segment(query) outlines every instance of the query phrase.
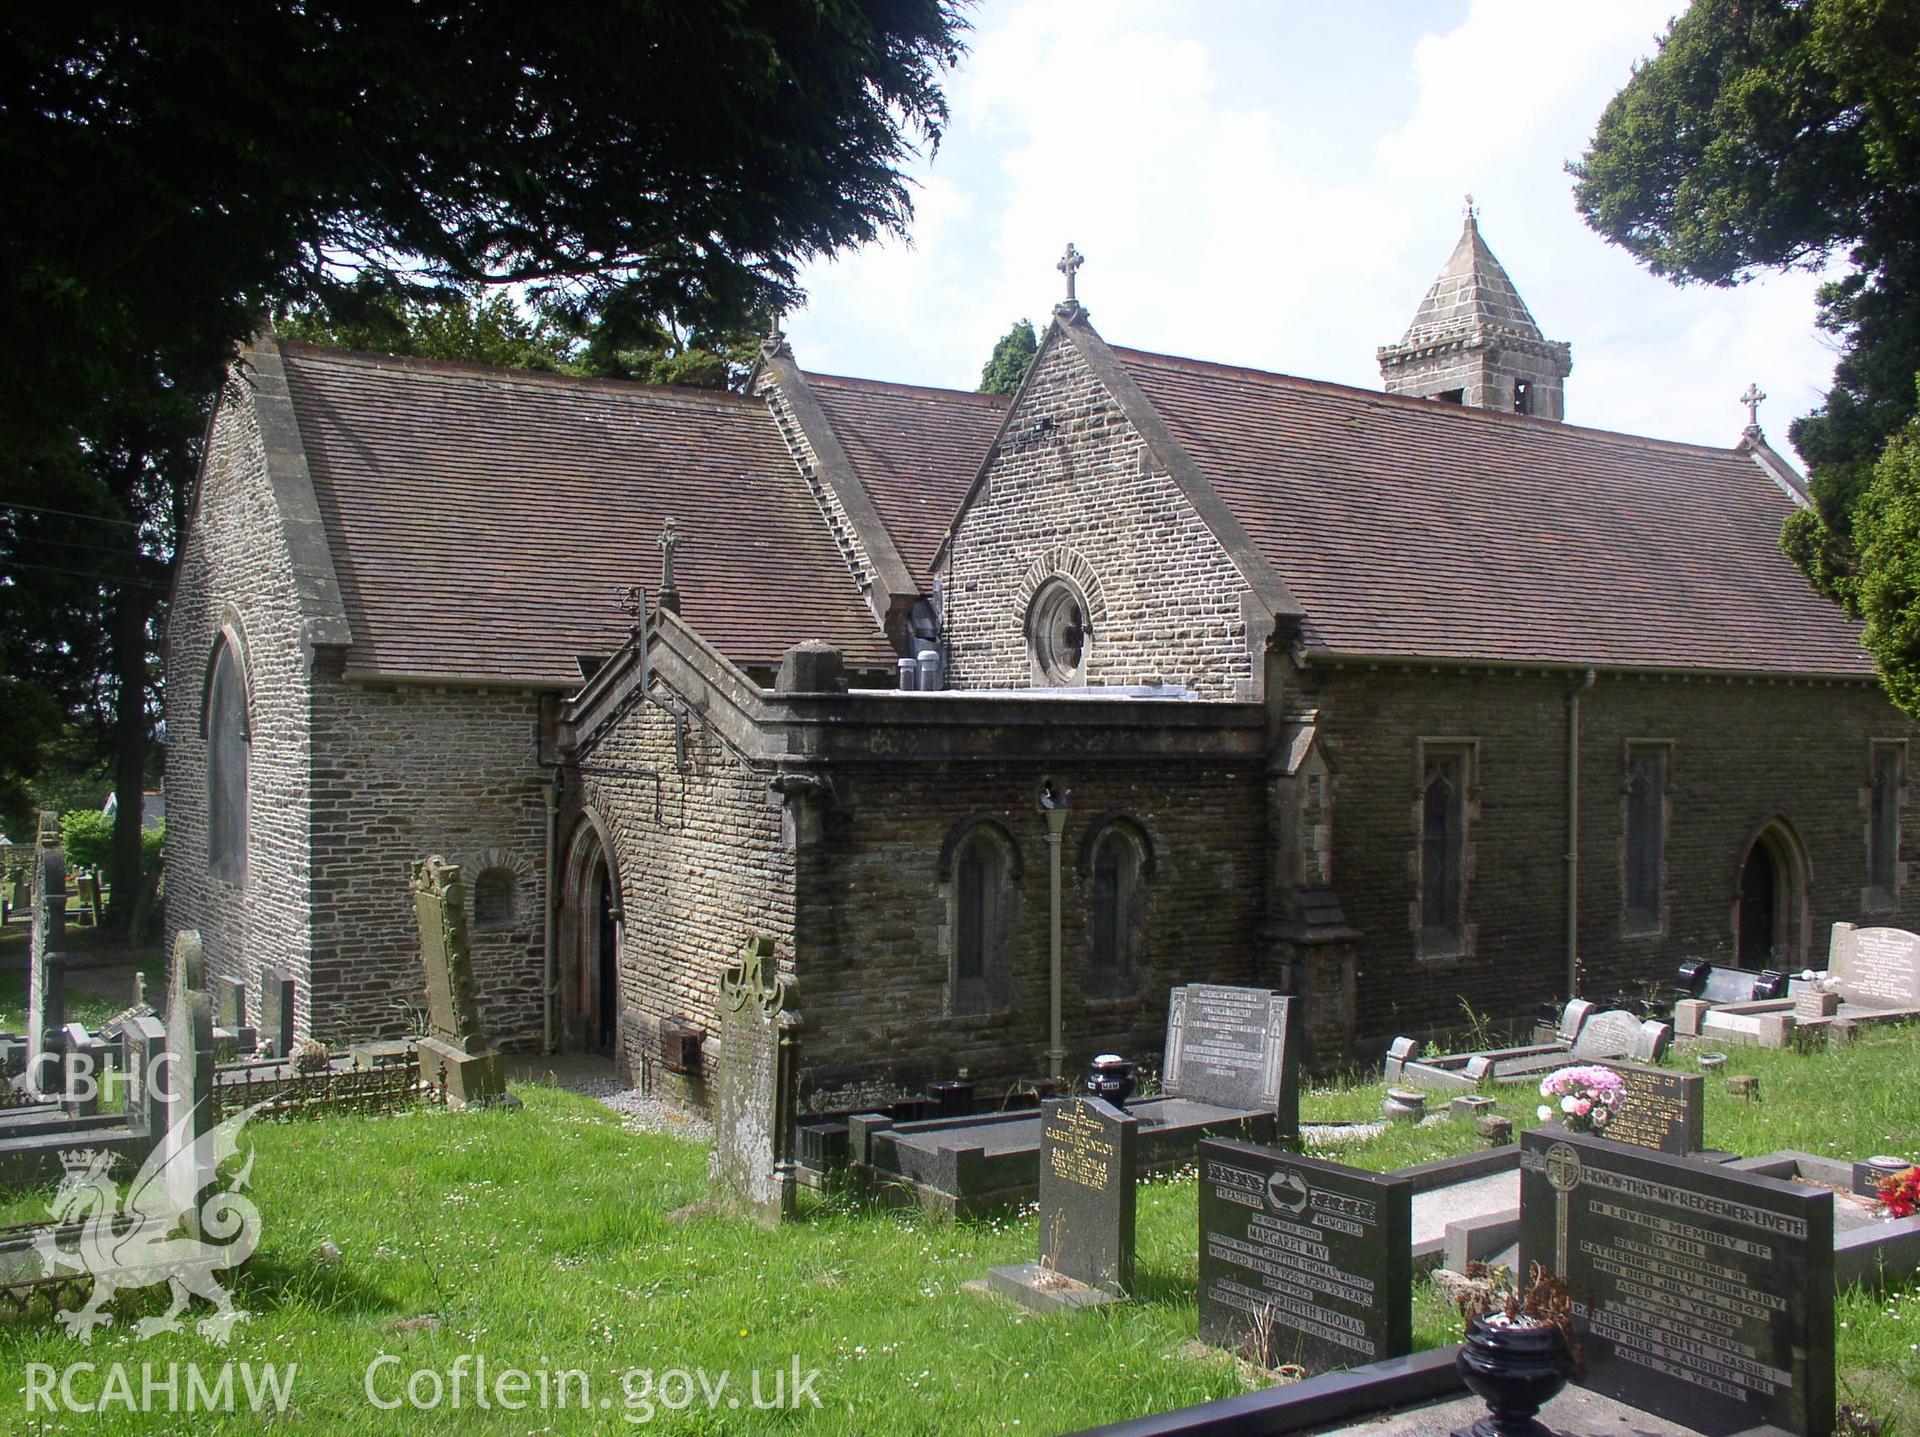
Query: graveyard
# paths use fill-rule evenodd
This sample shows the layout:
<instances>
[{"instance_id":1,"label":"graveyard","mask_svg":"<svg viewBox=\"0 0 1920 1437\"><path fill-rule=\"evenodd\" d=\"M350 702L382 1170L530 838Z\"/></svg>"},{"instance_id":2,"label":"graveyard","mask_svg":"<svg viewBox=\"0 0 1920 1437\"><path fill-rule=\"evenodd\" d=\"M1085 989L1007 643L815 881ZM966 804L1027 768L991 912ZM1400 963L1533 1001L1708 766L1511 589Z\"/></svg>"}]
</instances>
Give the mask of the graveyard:
<instances>
[{"instance_id":1,"label":"graveyard","mask_svg":"<svg viewBox=\"0 0 1920 1437\"><path fill-rule=\"evenodd\" d=\"M523 1064L506 1103L487 1090L498 1064L464 1004L458 870L423 862L413 876L430 994L446 1036L420 1040L422 1100L381 1113L343 1104L308 1121L255 1121L245 1129L260 1241L232 1282L240 1321L219 1358L235 1364L298 1363L297 1388L274 1428L367 1434L418 1430L403 1375L427 1371L445 1402L467 1381L461 1431L601 1432L643 1415L677 1431L1078 1431L1226 1399L1311 1390L1318 1375L1407 1353L1418 1372L1448 1372L1463 1320L1433 1279L1431 1195L1510 1180L1523 1207L1522 1255L1635 1252L1631 1226L1608 1248L1573 1241L1559 1182L1571 1151L1586 1169L1583 1204L1646 1188L1655 1179L1701 1186L1728 1211L1769 1193L1814 1245L1775 1266L1793 1322L1832 1326L1831 1363L1789 1385L1820 1403L1853 1402L1883 1422L1920 1423L1920 1288L1910 1275L1835 1281L1834 1235L1896 1229L1827 1187L1854 1159L1920 1145L1920 1108L1912 1097L1920 1028L1896 1021L1866 1023L1846 1041L1735 1047L1702 1069L1697 1045L1664 1046L1654 1062L1618 1061L1632 1094L1614 1142L1540 1126L1536 1084L1488 1082L1464 1104L1433 1094L1425 1118L1389 1117L1409 1093L1366 1072L1290 1090L1287 1002L1248 990L1189 991L1173 1004L1166 1071L1131 1096L1103 1074L1105 1097L1073 1096L1013 1120L1038 1141L1035 1195L958 1216L885 1165L809 1184L777 1139L784 995L750 948L723 990L723 1019L747 1049L757 1027L772 1045L722 1089L720 1165L707 1138L676 1133L671 1114L633 1120ZM9 1288L0 1341L18 1365L204 1363L208 1345L192 1328L140 1338L137 1325L165 1307L157 1293L123 1295L87 1349L77 1349L47 1298ZM196 990L192 949L133 967L158 1016L127 1021L126 1042L216 1044L235 1015ZM796 1410L735 1415L673 1388L662 1404L653 1374L696 1370L812 1382ZM583 1372L592 1402L538 1413L474 1399L485 1368ZM1238 1116L1250 1138L1184 1129L1188 1161L1149 1160L1140 1141L1161 1106L1206 1100ZM74 945L61 1016L77 1045L104 1044L113 990L89 997L84 945ZM26 934L15 924L0 939L0 1029L21 1030L33 996L17 967ZM54 1184L15 1184L0 1207L0 1225L45 1223ZM101 1402L74 1431L148 1432L155 1418ZM990 1118L894 1124L966 1145ZM1737 1159L1782 1152L1800 1183L1734 1172ZM1260 1274L1311 1272L1306 1302L1275 1301ZM196 1432L263 1430L245 1409L194 1416ZM1644 1399L1647 1383L1615 1363L1589 1385ZM1669 1378L1693 1430L1733 1432L1687 1406L1698 1387ZM1589 1341L1635 1342L1635 1323L1598 1317ZM1911 1274L1916 1255L1887 1246L1887 1271ZM1817 1333L1795 1330L1794 1350L1826 1351ZM240 1066L208 1056L217 1089ZM1298 1133L1301 1152L1273 1144L1278 1125ZM777 1092L772 1111L747 1111L767 1084ZM1826 1432L1802 1411L1782 1430Z\"/></svg>"}]
</instances>

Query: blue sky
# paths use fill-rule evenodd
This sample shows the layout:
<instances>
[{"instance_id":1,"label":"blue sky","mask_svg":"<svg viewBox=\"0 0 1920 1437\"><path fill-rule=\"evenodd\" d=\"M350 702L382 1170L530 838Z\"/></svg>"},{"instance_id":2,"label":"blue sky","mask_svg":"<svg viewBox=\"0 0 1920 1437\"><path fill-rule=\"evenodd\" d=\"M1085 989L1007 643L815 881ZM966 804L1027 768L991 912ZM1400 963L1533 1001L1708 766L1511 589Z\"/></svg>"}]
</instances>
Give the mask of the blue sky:
<instances>
[{"instance_id":1,"label":"blue sky","mask_svg":"<svg viewBox=\"0 0 1920 1437\"><path fill-rule=\"evenodd\" d=\"M822 371L971 388L995 339L1020 316L1042 324L1063 286L1053 264L1070 238L1086 256L1079 295L1111 342L1378 388L1374 347L1397 340L1458 237L1464 193L1475 195L1484 234L1550 337L1573 343L1569 421L1661 437L1731 445L1746 419L1737 397L1753 379L1770 395L1760 417L1778 444L1790 419L1819 403L1834 357L1813 328L1814 275L1771 276L1732 290L1671 287L1587 230L1574 211L1565 163L1581 154L1602 109L1676 12L1675 0L1544 4L1510 0L1342 4L1214 0L1177 6L1134 0L985 0L975 8L971 52L947 84L954 120L937 156L915 167L918 212L911 242L877 245L805 273L811 304L785 322L803 366Z\"/></svg>"}]
</instances>

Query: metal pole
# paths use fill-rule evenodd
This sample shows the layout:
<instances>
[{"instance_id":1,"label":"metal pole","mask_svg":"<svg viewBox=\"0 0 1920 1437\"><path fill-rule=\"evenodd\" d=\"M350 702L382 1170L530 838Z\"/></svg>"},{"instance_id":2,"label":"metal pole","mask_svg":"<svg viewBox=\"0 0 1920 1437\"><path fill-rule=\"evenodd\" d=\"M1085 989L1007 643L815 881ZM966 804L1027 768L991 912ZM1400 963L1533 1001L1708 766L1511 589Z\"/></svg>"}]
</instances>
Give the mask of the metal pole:
<instances>
[{"instance_id":1,"label":"metal pole","mask_svg":"<svg viewBox=\"0 0 1920 1437\"><path fill-rule=\"evenodd\" d=\"M1062 1081L1065 1052L1063 1045L1062 1020L1062 836L1067 813L1062 806L1045 809L1048 831L1050 882L1050 979L1051 991L1049 1075L1056 1083Z\"/></svg>"},{"instance_id":2,"label":"metal pole","mask_svg":"<svg viewBox=\"0 0 1920 1437\"><path fill-rule=\"evenodd\" d=\"M1595 686L1596 673L1588 669L1567 697L1566 846L1566 913L1565 958L1568 1001L1578 997L1579 962L1578 949L1579 921L1579 761L1581 696Z\"/></svg>"}]
</instances>

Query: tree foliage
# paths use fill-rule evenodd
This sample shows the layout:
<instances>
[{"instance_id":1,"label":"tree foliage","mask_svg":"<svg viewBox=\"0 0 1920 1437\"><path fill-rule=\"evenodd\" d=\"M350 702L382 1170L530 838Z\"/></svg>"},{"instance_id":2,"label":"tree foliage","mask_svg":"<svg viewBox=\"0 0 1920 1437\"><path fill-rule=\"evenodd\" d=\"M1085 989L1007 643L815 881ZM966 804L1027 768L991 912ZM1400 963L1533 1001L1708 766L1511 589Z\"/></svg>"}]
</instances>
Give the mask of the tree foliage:
<instances>
[{"instance_id":1,"label":"tree foliage","mask_svg":"<svg viewBox=\"0 0 1920 1437\"><path fill-rule=\"evenodd\" d=\"M341 302L330 308L316 300L287 306L274 320L275 333L281 338L367 352L551 371L568 368L575 342L568 330L543 312L524 313L504 288L488 293L473 289L399 295L372 281L363 281Z\"/></svg>"},{"instance_id":2,"label":"tree foliage","mask_svg":"<svg viewBox=\"0 0 1920 1437\"><path fill-rule=\"evenodd\" d=\"M1890 696L1906 711L1920 716L1920 420L1915 420L1893 438L1876 465L1873 478L1863 495L1854 520L1854 540L1859 553L1858 608L1865 621L1864 643L1873 654Z\"/></svg>"},{"instance_id":3,"label":"tree foliage","mask_svg":"<svg viewBox=\"0 0 1920 1437\"><path fill-rule=\"evenodd\" d=\"M1016 322L996 344L989 360L982 370L979 392L1012 395L1018 390L1037 351L1036 331L1030 320L1023 319Z\"/></svg>"},{"instance_id":4,"label":"tree foliage","mask_svg":"<svg viewBox=\"0 0 1920 1437\"><path fill-rule=\"evenodd\" d=\"M1767 269L1819 266L1844 251L1848 272L1820 290L1817 320L1840 351L1832 388L1822 408L1794 422L1789 435L1809 464L1818 515L1791 524L1782 544L1825 592L1852 607L1858 559L1852 536L1854 516L1883 446L1915 411L1914 375L1920 368L1920 9L1905 0L1696 0L1606 109L1585 157L1574 167L1576 202L1590 226L1675 282L1737 283Z\"/></svg>"},{"instance_id":5,"label":"tree foliage","mask_svg":"<svg viewBox=\"0 0 1920 1437\"><path fill-rule=\"evenodd\" d=\"M112 1L86 7L14 6L0 20L0 320L0 678L46 691L74 725L93 726L112 755L121 804L114 845L117 887L138 868L139 794L153 721L154 661L164 592L208 402L236 345L265 314L307 300L334 324L377 324L378 297L422 336L459 308L415 309L416 302L506 284L582 315L619 301L633 312L715 331L752 309L791 306L801 263L904 228L912 210L902 166L917 144L937 144L947 115L939 78L960 48L959 0L658 0L581 6L479 0L453 7L310 0L140 5ZM480 326L419 343L507 345L521 362L542 354L542 334L517 334L482 302L466 307ZM679 372L710 361L676 352Z\"/></svg>"}]
</instances>

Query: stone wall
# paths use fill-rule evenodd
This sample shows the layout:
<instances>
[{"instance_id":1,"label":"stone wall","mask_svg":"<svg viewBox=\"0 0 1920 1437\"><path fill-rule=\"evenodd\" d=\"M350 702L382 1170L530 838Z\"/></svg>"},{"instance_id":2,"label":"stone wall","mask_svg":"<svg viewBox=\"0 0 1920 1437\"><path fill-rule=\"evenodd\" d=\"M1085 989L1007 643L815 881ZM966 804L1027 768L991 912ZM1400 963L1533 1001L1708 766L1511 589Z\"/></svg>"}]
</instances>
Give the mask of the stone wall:
<instances>
[{"instance_id":1,"label":"stone wall","mask_svg":"<svg viewBox=\"0 0 1920 1437\"><path fill-rule=\"evenodd\" d=\"M1265 804L1259 763L1196 763L1118 756L1111 759L1016 761L988 766L905 760L898 767L834 774L834 800L821 805L800 846L798 932L800 1006L808 1021L802 1048L802 1084L815 1101L831 1101L834 1090L888 1079L910 1090L966 1069L988 1096L1015 1080L1045 1075L1049 1035L1049 856L1046 824L1035 803L1045 777L1071 792L1062 843L1063 1033L1068 1075L1083 1074L1089 1059L1102 1050L1150 1061L1162 1046L1169 988L1188 982L1244 983L1254 979L1259 925L1264 911ZM1002 1011L973 1015L948 1013L950 879L939 874L942 849L957 826L969 818L991 818L1012 836L1021 856L1008 1002ZM1091 876L1085 865L1087 840L1103 816L1130 818L1152 844L1152 872L1144 877L1143 936L1137 967L1124 983L1103 992L1089 987Z\"/></svg>"},{"instance_id":2,"label":"stone wall","mask_svg":"<svg viewBox=\"0 0 1920 1437\"><path fill-rule=\"evenodd\" d=\"M1524 1017L1538 1000L1565 994L1566 700L1575 676L1321 665L1313 669L1305 693L1321 709L1321 730L1332 772L1332 877L1350 922L1362 931L1356 1020L1358 1056L1369 1059L1395 1034L1461 1027L1463 1000L1480 1013ZM1870 738L1911 738L1915 730L1873 687L1602 676L1581 701L1580 953L1584 993L1632 992L1667 983L1686 955L1733 963L1741 867L1757 833L1777 816L1792 826L1809 859L1805 960L1822 967L1830 923L1859 917L1867 861L1865 817ZM1472 740L1476 748L1467 914L1474 941L1464 959L1417 957L1413 915L1421 738ZM1660 931L1634 934L1624 920L1625 755L1628 741L1671 742L1665 921ZM1920 927L1920 891L1909 881L1895 910L1873 920ZM1903 856L1915 853L1911 821L1903 833Z\"/></svg>"},{"instance_id":3,"label":"stone wall","mask_svg":"<svg viewBox=\"0 0 1920 1437\"><path fill-rule=\"evenodd\" d=\"M960 521L941 578L944 629L950 652L950 684L955 688L1028 687L1034 683L1025 629L1028 601L1039 582L1055 572L1091 571L1091 635L1086 681L1091 684L1186 683L1208 698L1247 698L1252 670L1240 598L1248 587L1207 526L1168 476L1154 471L1142 438L1064 335L1042 356L982 487Z\"/></svg>"},{"instance_id":4,"label":"stone wall","mask_svg":"<svg viewBox=\"0 0 1920 1437\"><path fill-rule=\"evenodd\" d=\"M197 507L185 537L168 621L165 678L168 720L166 926L168 952L177 931L196 928L203 938L209 977L241 977L256 995L259 964L276 965L299 982L304 1018L309 948L307 653L292 561L275 507L254 397L237 383L219 407L201 477ZM243 885L216 878L208 869L206 752L201 713L210 662L224 625L242 634L249 701L247 873Z\"/></svg>"},{"instance_id":5,"label":"stone wall","mask_svg":"<svg viewBox=\"0 0 1920 1437\"><path fill-rule=\"evenodd\" d=\"M487 930L470 923L476 980L488 1035L500 1048L537 1048L541 1042L545 872L545 779L536 759L541 696L528 690L347 681L335 660L318 668L313 685L312 930L311 1012L325 1038L400 1034L406 1027L404 1006L424 1003L419 943L407 880L410 864L436 852L461 867L469 897L485 867L502 866L515 874L514 914L508 927Z\"/></svg>"},{"instance_id":6,"label":"stone wall","mask_svg":"<svg viewBox=\"0 0 1920 1437\"><path fill-rule=\"evenodd\" d=\"M623 916L620 932L620 1056L625 1072L663 1094L705 1105L707 1095L702 1073L683 1079L657 1065L659 1022L668 1017L688 1018L710 1035L715 1031L718 982L723 970L739 958L751 933L772 936L781 968L793 971L793 856L778 798L710 730L695 721L685 739L683 763L674 735L679 719L650 702L629 709L596 739L569 805L573 828L582 801L592 808L610 836ZM712 1075L717 1052L704 1053L703 1074Z\"/></svg>"}]
</instances>

